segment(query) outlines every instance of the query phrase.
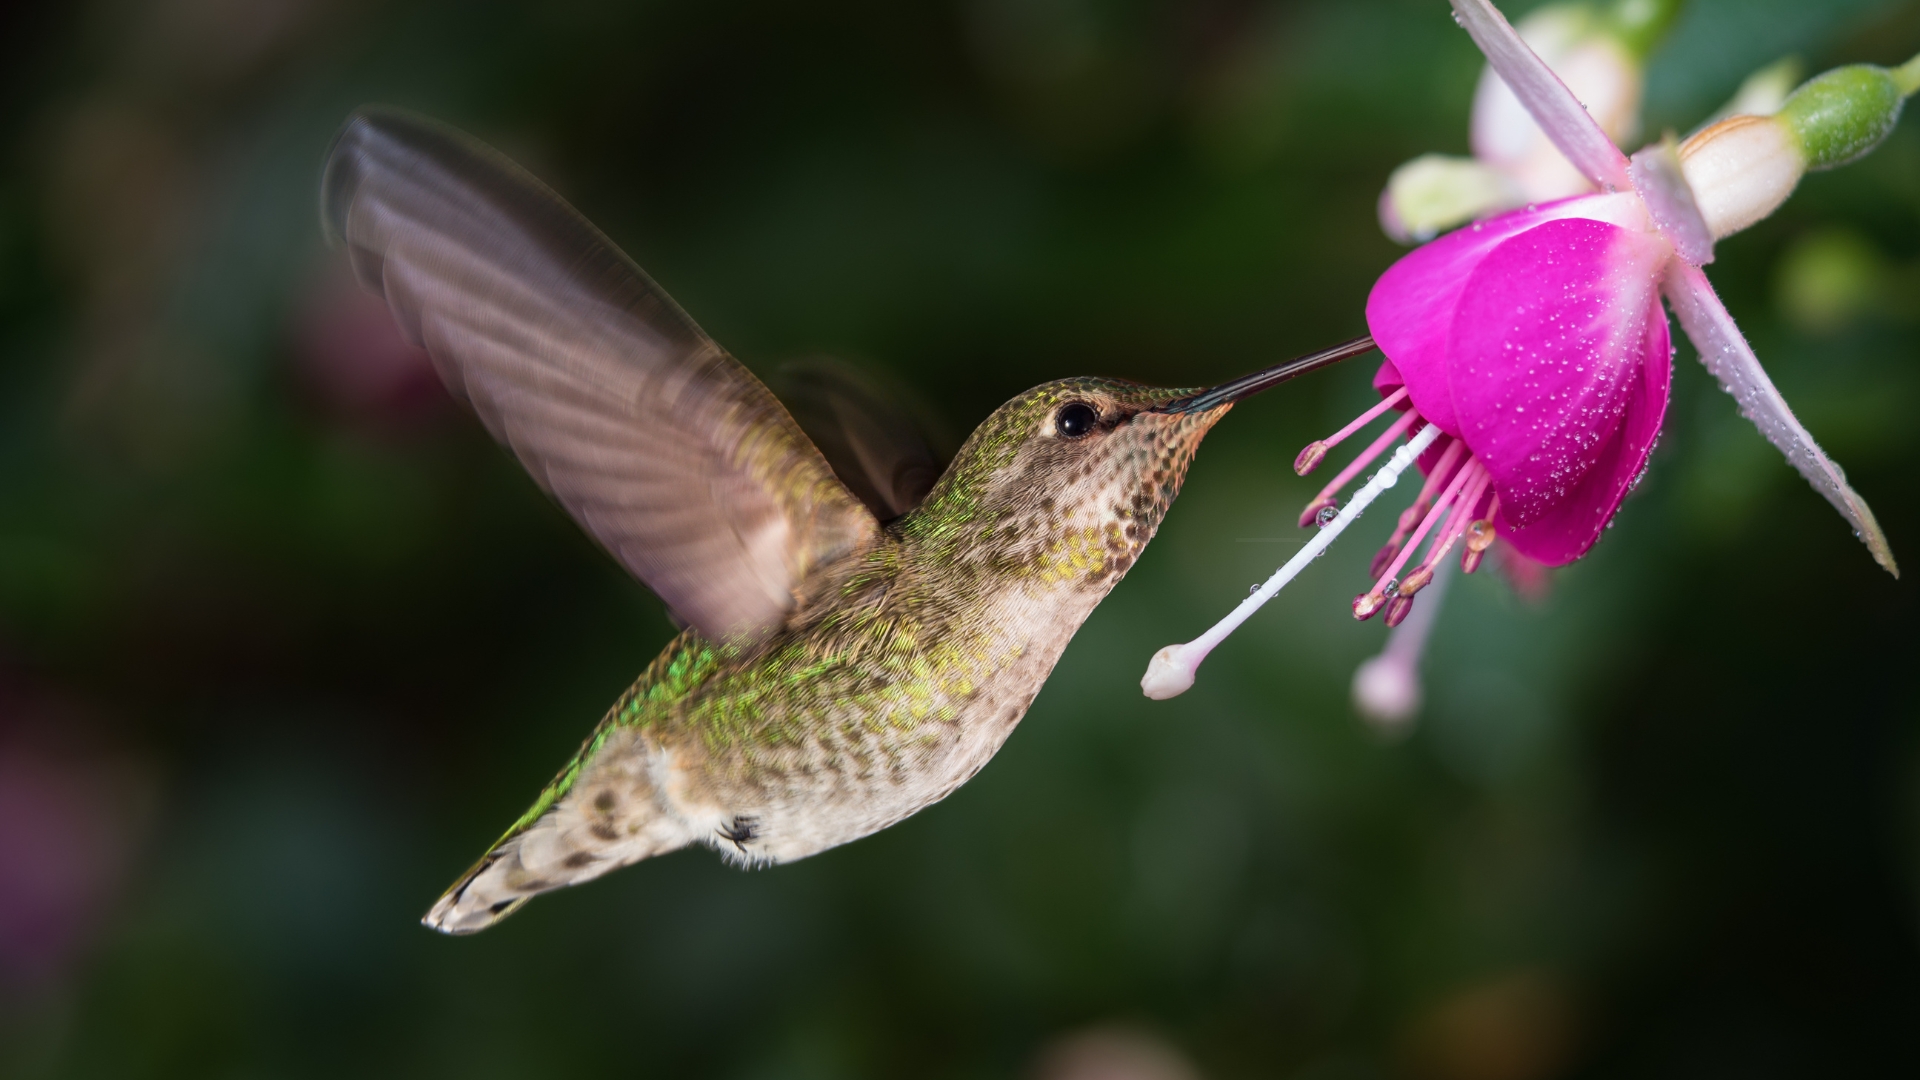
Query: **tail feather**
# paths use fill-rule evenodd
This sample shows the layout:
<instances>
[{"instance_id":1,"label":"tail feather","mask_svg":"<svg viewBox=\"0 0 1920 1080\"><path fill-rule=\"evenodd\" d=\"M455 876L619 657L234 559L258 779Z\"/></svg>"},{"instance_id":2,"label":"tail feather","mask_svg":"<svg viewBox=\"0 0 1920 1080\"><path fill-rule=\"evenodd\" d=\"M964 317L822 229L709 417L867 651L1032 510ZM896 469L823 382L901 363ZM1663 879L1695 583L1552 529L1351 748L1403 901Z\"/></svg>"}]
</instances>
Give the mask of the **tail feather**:
<instances>
[{"instance_id":1,"label":"tail feather","mask_svg":"<svg viewBox=\"0 0 1920 1080\"><path fill-rule=\"evenodd\" d=\"M613 869L685 846L692 838L688 828L656 793L645 752L602 752L539 817L512 830L436 902L422 923L447 934L471 934L490 927L541 893L591 880Z\"/></svg>"}]
</instances>

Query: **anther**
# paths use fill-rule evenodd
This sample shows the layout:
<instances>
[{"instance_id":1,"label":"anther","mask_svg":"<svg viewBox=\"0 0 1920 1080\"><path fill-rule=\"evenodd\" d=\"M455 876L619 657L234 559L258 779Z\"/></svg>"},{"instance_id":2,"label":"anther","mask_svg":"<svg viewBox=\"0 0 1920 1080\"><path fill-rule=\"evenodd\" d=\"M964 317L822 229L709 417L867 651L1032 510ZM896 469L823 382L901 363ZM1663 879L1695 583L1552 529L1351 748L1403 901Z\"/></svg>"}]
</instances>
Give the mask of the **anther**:
<instances>
[{"instance_id":1,"label":"anther","mask_svg":"<svg viewBox=\"0 0 1920 1080\"><path fill-rule=\"evenodd\" d=\"M1384 624L1390 628L1398 626L1410 612L1413 606L1414 598L1404 593L1393 598L1387 605L1384 617Z\"/></svg>"},{"instance_id":2,"label":"anther","mask_svg":"<svg viewBox=\"0 0 1920 1080\"><path fill-rule=\"evenodd\" d=\"M1397 555L1401 546L1399 540L1391 540L1377 552L1369 566L1368 577L1378 580Z\"/></svg>"},{"instance_id":3,"label":"anther","mask_svg":"<svg viewBox=\"0 0 1920 1080\"><path fill-rule=\"evenodd\" d=\"M1399 596L1410 598L1431 583L1434 573L1430 566L1422 565L1399 582Z\"/></svg>"},{"instance_id":4,"label":"anther","mask_svg":"<svg viewBox=\"0 0 1920 1080\"><path fill-rule=\"evenodd\" d=\"M1403 385L1334 434L1316 444L1321 447L1321 457L1329 449L1337 445L1407 399L1409 395L1409 389ZM1314 447L1310 446L1302 454L1302 458ZM1301 475L1305 475L1305 470L1300 470ZM1313 468L1311 463L1306 469ZM1319 463L1316 457L1314 464Z\"/></svg>"},{"instance_id":5,"label":"anther","mask_svg":"<svg viewBox=\"0 0 1920 1080\"><path fill-rule=\"evenodd\" d=\"M1413 411L1408 411L1395 421L1360 454L1336 475L1309 506L1309 510L1317 512L1319 507L1334 505L1334 497L1396 439L1405 433L1421 417ZM1303 512L1300 524L1303 529L1313 519L1307 512ZM1330 446L1334 440L1327 440Z\"/></svg>"},{"instance_id":6,"label":"anther","mask_svg":"<svg viewBox=\"0 0 1920 1080\"><path fill-rule=\"evenodd\" d=\"M1473 470L1475 474L1442 528L1433 546L1429 548L1422 569L1429 571L1448 555L1454 544L1465 535L1469 518L1490 484L1490 477L1477 460L1470 459L1466 468Z\"/></svg>"},{"instance_id":7,"label":"anther","mask_svg":"<svg viewBox=\"0 0 1920 1080\"><path fill-rule=\"evenodd\" d=\"M1352 605L1354 617L1360 621L1365 621L1371 618L1386 602L1386 598L1378 589L1356 596Z\"/></svg>"},{"instance_id":8,"label":"anther","mask_svg":"<svg viewBox=\"0 0 1920 1080\"><path fill-rule=\"evenodd\" d=\"M1316 441L1301 450L1296 458L1293 468L1297 475L1305 477L1323 462L1331 448L1326 441Z\"/></svg>"}]
</instances>

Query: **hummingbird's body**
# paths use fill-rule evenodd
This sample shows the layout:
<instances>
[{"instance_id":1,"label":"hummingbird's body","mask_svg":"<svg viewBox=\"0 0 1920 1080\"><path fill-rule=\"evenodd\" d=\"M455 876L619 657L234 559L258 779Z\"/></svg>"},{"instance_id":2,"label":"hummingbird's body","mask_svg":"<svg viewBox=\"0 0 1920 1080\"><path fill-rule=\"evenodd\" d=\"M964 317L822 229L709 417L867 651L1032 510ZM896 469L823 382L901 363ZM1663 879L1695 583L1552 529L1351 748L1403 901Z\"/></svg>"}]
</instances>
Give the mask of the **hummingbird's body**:
<instances>
[{"instance_id":1,"label":"hummingbird's body","mask_svg":"<svg viewBox=\"0 0 1920 1080\"><path fill-rule=\"evenodd\" d=\"M385 297L405 334L426 348L445 382L594 538L659 595L686 627L609 712L574 759L498 843L434 905L425 922L450 934L482 930L535 895L697 842L746 864L787 862L875 832L941 799L980 770L1017 725L1074 633L1150 541L1207 430L1242 396L1368 347L1363 341L1195 394L1111 380L1073 379L1044 384L1003 405L972 434L943 473L924 440L857 384L815 369L793 399L816 422L806 430L772 393L707 336L611 242L538 181L467 137L415 116L376 110L355 115L335 142L322 185L323 214L366 285Z\"/></svg>"},{"instance_id":2,"label":"hummingbird's body","mask_svg":"<svg viewBox=\"0 0 1920 1080\"><path fill-rule=\"evenodd\" d=\"M776 634L748 648L717 646L691 630L674 640L609 712L579 754L473 875L438 905L429 921L461 929L460 910L491 921L521 898L695 842L743 863L783 863L871 834L946 796L984 767L1020 720L1079 626L1130 567L1176 494L1199 438L1223 412L1138 415L1170 394L1122 383L1088 379L1049 384L1017 399L980 428L921 506L894 521L868 548L823 571L816 587ZM1098 402L1109 415L1156 429L1153 438L1088 444L1073 482L1060 484L1058 454L1036 453L1032 437L1061 401Z\"/></svg>"}]
</instances>

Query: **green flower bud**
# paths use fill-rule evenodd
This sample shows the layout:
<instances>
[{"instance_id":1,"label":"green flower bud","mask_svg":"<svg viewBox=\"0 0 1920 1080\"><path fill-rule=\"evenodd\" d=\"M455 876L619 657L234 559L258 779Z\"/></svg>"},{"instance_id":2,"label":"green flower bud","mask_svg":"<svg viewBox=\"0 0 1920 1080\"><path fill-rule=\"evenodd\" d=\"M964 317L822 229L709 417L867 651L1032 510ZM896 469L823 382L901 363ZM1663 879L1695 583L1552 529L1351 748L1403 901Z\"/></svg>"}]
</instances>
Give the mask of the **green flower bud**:
<instances>
[{"instance_id":1,"label":"green flower bud","mask_svg":"<svg viewBox=\"0 0 1920 1080\"><path fill-rule=\"evenodd\" d=\"M1790 194L1806 171L1834 168L1859 159L1885 139L1899 119L1905 97L1920 89L1920 56L1893 70L1861 64L1834 69L1801 85L1773 116L1733 115L1691 136L1680 148L1681 166L1703 216L1716 239L1730 235L1770 215Z\"/></svg>"},{"instance_id":2,"label":"green flower bud","mask_svg":"<svg viewBox=\"0 0 1920 1080\"><path fill-rule=\"evenodd\" d=\"M1852 65L1831 70L1805 83L1789 97L1778 114L1800 145L1809 170L1824 170L1847 164L1867 154L1889 135L1899 118L1907 91L1894 71L1871 65Z\"/></svg>"}]
</instances>

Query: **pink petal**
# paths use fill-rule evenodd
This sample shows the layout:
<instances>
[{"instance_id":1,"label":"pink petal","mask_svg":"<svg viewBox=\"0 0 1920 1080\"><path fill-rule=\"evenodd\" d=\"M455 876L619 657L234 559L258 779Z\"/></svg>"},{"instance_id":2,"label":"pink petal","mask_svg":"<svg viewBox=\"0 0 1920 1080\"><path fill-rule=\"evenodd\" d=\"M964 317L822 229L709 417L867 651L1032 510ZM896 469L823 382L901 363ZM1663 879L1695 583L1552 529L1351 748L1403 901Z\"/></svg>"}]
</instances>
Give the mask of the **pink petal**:
<instances>
[{"instance_id":1,"label":"pink petal","mask_svg":"<svg viewBox=\"0 0 1920 1080\"><path fill-rule=\"evenodd\" d=\"M1590 219L1566 219L1541 225L1502 244L1473 271L1454 319L1447 363L1452 402L1467 443L1491 474L1501 501L1502 532L1522 553L1551 566L1573 561L1591 547L1641 470L1664 415L1671 350L1658 292L1661 269L1672 249L1657 236Z\"/></svg>"},{"instance_id":2,"label":"pink petal","mask_svg":"<svg viewBox=\"0 0 1920 1080\"><path fill-rule=\"evenodd\" d=\"M1458 230L1404 256L1378 280L1368 299L1367 315L1370 331L1389 361L1375 378L1376 387L1389 392L1404 382L1420 414L1450 435L1460 435L1448 387L1445 360L1455 313L1470 275L1494 248L1517 235L1544 223L1574 217L1588 217L1641 228L1646 220L1643 205L1633 194L1583 196L1504 214Z\"/></svg>"},{"instance_id":3,"label":"pink petal","mask_svg":"<svg viewBox=\"0 0 1920 1080\"><path fill-rule=\"evenodd\" d=\"M1802 476L1844 516L1881 566L1898 578L1898 568L1885 536L1865 501L1850 487L1841 468L1827 456L1793 414L1702 271L1688 265L1669 275L1665 291L1678 319L1694 343L1705 366L1735 398L1741 410Z\"/></svg>"},{"instance_id":4,"label":"pink petal","mask_svg":"<svg viewBox=\"0 0 1920 1080\"><path fill-rule=\"evenodd\" d=\"M1632 188L1627 161L1581 103L1542 60L1523 41L1500 12L1487 0L1451 0L1457 18L1486 56L1490 66L1521 101L1550 140L1580 172L1605 191L1626 191Z\"/></svg>"},{"instance_id":5,"label":"pink petal","mask_svg":"<svg viewBox=\"0 0 1920 1080\"><path fill-rule=\"evenodd\" d=\"M1630 171L1635 187L1646 203L1653 222L1687 264L1699 267L1713 260L1714 237L1699 209L1692 190L1682 171L1677 152L1670 140L1645 147L1632 157Z\"/></svg>"}]
</instances>

